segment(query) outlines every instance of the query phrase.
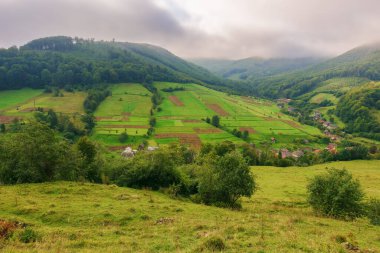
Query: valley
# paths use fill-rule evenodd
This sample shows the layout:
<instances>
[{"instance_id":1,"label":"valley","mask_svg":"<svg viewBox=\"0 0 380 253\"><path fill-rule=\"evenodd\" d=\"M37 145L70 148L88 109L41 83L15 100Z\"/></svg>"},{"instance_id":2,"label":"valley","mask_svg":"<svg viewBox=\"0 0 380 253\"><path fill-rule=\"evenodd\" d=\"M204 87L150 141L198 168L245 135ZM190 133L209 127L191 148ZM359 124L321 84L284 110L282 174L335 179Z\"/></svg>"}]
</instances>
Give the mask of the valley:
<instances>
[{"instance_id":1,"label":"valley","mask_svg":"<svg viewBox=\"0 0 380 253\"><path fill-rule=\"evenodd\" d=\"M380 188L380 78L379 74L380 50L377 44L359 47L334 58L247 58L240 60L194 59L200 66L183 59L160 47L148 44L87 39L57 36L33 40L18 48L0 49L0 252L7 252L306 252L380 252Z\"/></svg>"}]
</instances>

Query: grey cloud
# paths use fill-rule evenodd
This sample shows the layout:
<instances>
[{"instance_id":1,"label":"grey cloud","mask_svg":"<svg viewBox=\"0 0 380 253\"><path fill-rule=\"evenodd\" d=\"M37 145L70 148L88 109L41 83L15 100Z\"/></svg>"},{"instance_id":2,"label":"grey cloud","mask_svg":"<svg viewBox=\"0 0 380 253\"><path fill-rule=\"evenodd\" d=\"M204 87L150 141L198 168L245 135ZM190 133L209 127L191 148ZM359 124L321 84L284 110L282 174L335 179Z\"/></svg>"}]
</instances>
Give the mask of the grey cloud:
<instances>
[{"instance_id":1,"label":"grey cloud","mask_svg":"<svg viewBox=\"0 0 380 253\"><path fill-rule=\"evenodd\" d=\"M196 26L188 26L188 24L200 17L192 17L191 10L184 9L181 5L181 0L163 0L169 7L164 9L158 5L156 0L19 0L0 0L0 47L8 47L15 44L19 45L36 38L55 35L65 35L108 40L114 38L120 41L142 42L155 44L166 48L183 57L202 57L241 58L253 56L276 57L328 56L339 54L361 44L372 42L380 39L380 1L376 0L266 0L265 8L257 10L257 0L235 0L236 5L242 5L244 9L252 10L251 20L267 24L261 27L249 24L224 24L223 34L216 34ZM212 8L214 1L204 1L205 8ZM221 5L232 2L220 0L216 2Z\"/></svg>"},{"instance_id":2,"label":"grey cloud","mask_svg":"<svg viewBox=\"0 0 380 253\"><path fill-rule=\"evenodd\" d=\"M13 2L4 2L0 3L0 27L1 33L0 42L0 46L9 46L12 44L20 44L42 36L61 35L66 35L86 37L94 37L97 39L110 39L115 38L119 40L142 41L148 40L152 42L182 35L184 31L175 19L166 11L157 7L150 1L133 0L127 1L122 1L116 6L109 5L95 1L86 1L80 0L76 1L54 0L20 0Z\"/></svg>"}]
</instances>

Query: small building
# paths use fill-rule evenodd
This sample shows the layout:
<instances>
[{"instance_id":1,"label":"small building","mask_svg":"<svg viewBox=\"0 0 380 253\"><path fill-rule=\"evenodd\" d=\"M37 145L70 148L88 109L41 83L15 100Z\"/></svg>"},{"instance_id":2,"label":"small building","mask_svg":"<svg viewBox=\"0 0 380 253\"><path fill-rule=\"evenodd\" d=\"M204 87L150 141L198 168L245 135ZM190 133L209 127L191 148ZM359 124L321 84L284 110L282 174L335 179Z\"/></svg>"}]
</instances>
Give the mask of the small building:
<instances>
[{"instance_id":1,"label":"small building","mask_svg":"<svg viewBox=\"0 0 380 253\"><path fill-rule=\"evenodd\" d=\"M298 150L293 152L292 151L292 156L294 159L298 159L303 156L304 156L304 152L300 150Z\"/></svg>"},{"instance_id":2,"label":"small building","mask_svg":"<svg viewBox=\"0 0 380 253\"><path fill-rule=\"evenodd\" d=\"M281 158L284 159L291 156L292 155L292 151L291 153L288 149L282 149L280 150L281 156Z\"/></svg>"},{"instance_id":3,"label":"small building","mask_svg":"<svg viewBox=\"0 0 380 253\"><path fill-rule=\"evenodd\" d=\"M129 158L134 157L135 154L134 149L133 151L131 147L126 147L125 150L120 154L124 157Z\"/></svg>"},{"instance_id":4,"label":"small building","mask_svg":"<svg viewBox=\"0 0 380 253\"><path fill-rule=\"evenodd\" d=\"M326 146L326 150L333 154L336 154L337 152L337 145L333 143L329 143L327 147Z\"/></svg>"},{"instance_id":5,"label":"small building","mask_svg":"<svg viewBox=\"0 0 380 253\"><path fill-rule=\"evenodd\" d=\"M148 146L147 150L150 151L154 151L158 149L160 147L154 146Z\"/></svg>"}]
</instances>

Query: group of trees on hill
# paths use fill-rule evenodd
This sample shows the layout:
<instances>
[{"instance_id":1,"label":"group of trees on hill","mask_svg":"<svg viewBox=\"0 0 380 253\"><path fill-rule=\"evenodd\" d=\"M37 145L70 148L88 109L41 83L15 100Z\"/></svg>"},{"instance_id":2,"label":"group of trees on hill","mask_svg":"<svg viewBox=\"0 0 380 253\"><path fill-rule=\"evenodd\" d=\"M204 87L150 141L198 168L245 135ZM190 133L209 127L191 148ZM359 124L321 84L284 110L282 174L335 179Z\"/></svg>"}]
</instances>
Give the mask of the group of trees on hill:
<instances>
[{"instance_id":1,"label":"group of trees on hill","mask_svg":"<svg viewBox=\"0 0 380 253\"><path fill-rule=\"evenodd\" d=\"M29 124L21 126L19 130L0 135L0 160L2 161L0 165L0 182L4 184L27 183L52 181L61 180L87 180L95 182L101 182L101 176L100 172L104 164L97 151L95 144L89 141L87 137L81 137L76 144L72 144L66 139L61 136L46 123L33 122Z\"/></svg>"},{"instance_id":2,"label":"group of trees on hill","mask_svg":"<svg viewBox=\"0 0 380 253\"><path fill-rule=\"evenodd\" d=\"M238 201L241 196L251 196L257 188L254 179L251 174L248 163L241 153L236 150L233 145L224 145L208 146L202 149L199 154L192 150L185 147L173 145L167 148L161 148L153 152L140 152L135 157L115 166L111 171L110 180L115 182L119 185L137 188L150 188L156 190L163 188L167 188L168 193L174 196L180 195L190 197L195 201L211 205L231 207L240 207Z\"/></svg>"},{"instance_id":3,"label":"group of trees on hill","mask_svg":"<svg viewBox=\"0 0 380 253\"><path fill-rule=\"evenodd\" d=\"M380 110L380 88L374 86L370 85L367 85L348 93L341 98L338 104L336 109L336 113L346 124L346 130L350 133L357 133L362 136L380 140L380 124L377 118L373 114L375 110Z\"/></svg>"},{"instance_id":4,"label":"group of trees on hill","mask_svg":"<svg viewBox=\"0 0 380 253\"><path fill-rule=\"evenodd\" d=\"M20 48L14 47L7 49L0 49L0 89L15 89L24 87L41 88L47 85L53 85L61 88L67 85L85 86L86 87L101 83L136 82L144 82L148 76L157 81L189 82L196 80L189 77L171 70L163 66L151 64L139 58L131 53L106 43L82 42L74 43L73 39L66 37L52 37L33 41Z\"/></svg>"}]
</instances>

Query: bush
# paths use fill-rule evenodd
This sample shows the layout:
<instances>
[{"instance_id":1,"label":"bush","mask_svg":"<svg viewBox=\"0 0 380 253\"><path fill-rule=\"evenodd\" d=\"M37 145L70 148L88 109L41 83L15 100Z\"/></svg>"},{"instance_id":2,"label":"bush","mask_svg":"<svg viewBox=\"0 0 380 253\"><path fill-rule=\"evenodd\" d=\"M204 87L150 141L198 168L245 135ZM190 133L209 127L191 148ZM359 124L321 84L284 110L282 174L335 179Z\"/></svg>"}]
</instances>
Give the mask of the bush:
<instances>
[{"instance_id":1,"label":"bush","mask_svg":"<svg viewBox=\"0 0 380 253\"><path fill-rule=\"evenodd\" d=\"M218 158L213 157L209 159L209 163L205 164L205 167L199 178L199 193L203 203L208 204L216 204L219 206L224 206L235 207L239 204L237 202L241 196L245 196L249 197L256 191L256 185L247 163L243 157L237 152L232 152Z\"/></svg>"},{"instance_id":2,"label":"bush","mask_svg":"<svg viewBox=\"0 0 380 253\"><path fill-rule=\"evenodd\" d=\"M219 237L212 237L205 241L205 242L201 248L200 251L204 251L202 250L205 249L209 251L215 252L216 251L222 251L227 248L226 247L226 246L223 239Z\"/></svg>"},{"instance_id":3,"label":"bush","mask_svg":"<svg viewBox=\"0 0 380 253\"><path fill-rule=\"evenodd\" d=\"M157 190L162 187L168 187L172 185L182 185L183 181L181 172L176 168L176 158L173 153L165 150L157 150L154 152L140 153L132 159L122 165L117 169L120 173L116 173L113 177L117 182L118 185L136 188L152 188L153 190Z\"/></svg>"},{"instance_id":4,"label":"bush","mask_svg":"<svg viewBox=\"0 0 380 253\"><path fill-rule=\"evenodd\" d=\"M308 193L308 201L315 211L320 214L336 218L349 219L353 219L362 215L363 214L362 201L364 194L362 191L359 181L354 179L350 173L345 169L329 169L326 174L315 176L311 181L307 187Z\"/></svg>"},{"instance_id":5,"label":"bush","mask_svg":"<svg viewBox=\"0 0 380 253\"><path fill-rule=\"evenodd\" d=\"M19 240L24 243L36 242L39 236L38 235L35 231L30 228L26 228L24 231L19 234Z\"/></svg>"},{"instance_id":6,"label":"bush","mask_svg":"<svg viewBox=\"0 0 380 253\"><path fill-rule=\"evenodd\" d=\"M128 139L128 134L125 132L124 132L120 134L118 138L120 143L125 143Z\"/></svg>"},{"instance_id":7,"label":"bush","mask_svg":"<svg viewBox=\"0 0 380 253\"><path fill-rule=\"evenodd\" d=\"M367 205L367 211L366 209L367 215L367 216L369 219L371 223L371 224L379 226L380 224L380 200L378 199L371 199Z\"/></svg>"}]
</instances>

